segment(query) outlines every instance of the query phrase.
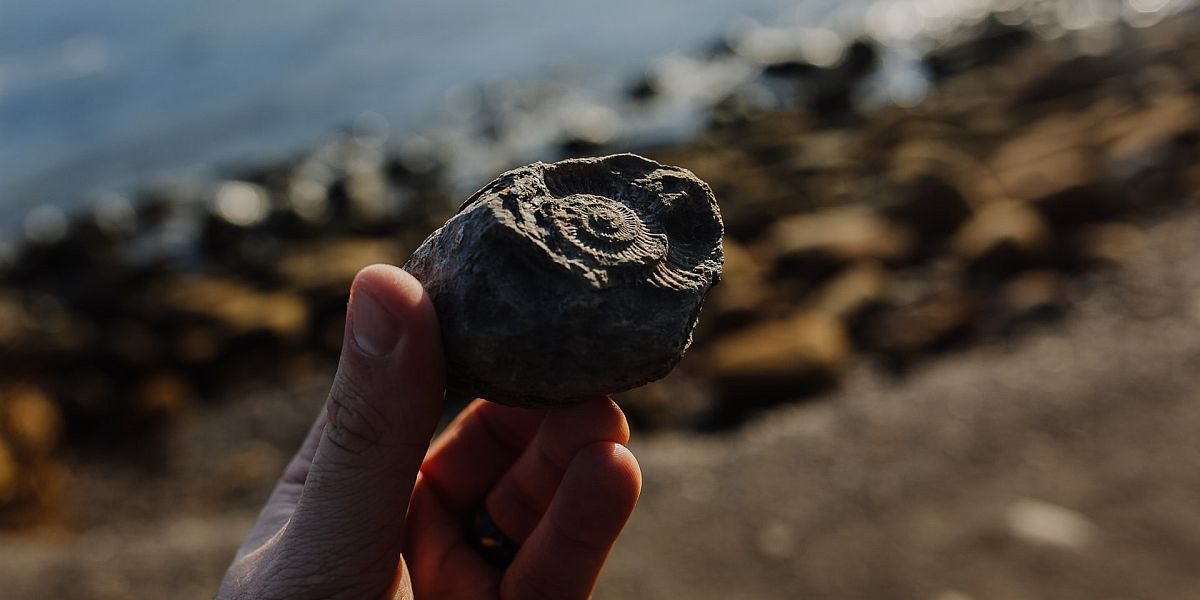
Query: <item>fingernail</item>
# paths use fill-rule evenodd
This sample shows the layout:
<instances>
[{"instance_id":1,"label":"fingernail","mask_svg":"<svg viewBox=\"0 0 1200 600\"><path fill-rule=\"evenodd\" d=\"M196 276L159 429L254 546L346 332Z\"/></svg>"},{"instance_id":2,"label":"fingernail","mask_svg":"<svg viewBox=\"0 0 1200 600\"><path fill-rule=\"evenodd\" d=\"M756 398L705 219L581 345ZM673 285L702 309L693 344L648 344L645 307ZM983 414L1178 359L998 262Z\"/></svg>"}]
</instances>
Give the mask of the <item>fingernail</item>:
<instances>
[{"instance_id":1,"label":"fingernail","mask_svg":"<svg viewBox=\"0 0 1200 600\"><path fill-rule=\"evenodd\" d=\"M384 309L377 299L368 292L360 289L353 292L351 300L351 326L354 340L361 351L371 356L380 357L388 355L396 346L399 336L399 328L396 319Z\"/></svg>"}]
</instances>

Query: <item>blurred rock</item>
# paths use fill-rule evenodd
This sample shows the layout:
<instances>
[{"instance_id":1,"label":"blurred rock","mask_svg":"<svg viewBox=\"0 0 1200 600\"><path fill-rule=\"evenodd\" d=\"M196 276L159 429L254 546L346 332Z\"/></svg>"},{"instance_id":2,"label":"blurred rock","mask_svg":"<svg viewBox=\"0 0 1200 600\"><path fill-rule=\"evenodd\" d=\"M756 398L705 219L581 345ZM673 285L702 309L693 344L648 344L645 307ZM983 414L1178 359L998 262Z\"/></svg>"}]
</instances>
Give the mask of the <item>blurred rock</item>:
<instances>
[{"instance_id":1,"label":"blurred rock","mask_svg":"<svg viewBox=\"0 0 1200 600\"><path fill-rule=\"evenodd\" d=\"M983 271L1006 273L1028 264L1048 251L1052 233L1040 215L1023 202L991 202L984 206L961 227L952 240L952 251L965 262Z\"/></svg>"},{"instance_id":2,"label":"blurred rock","mask_svg":"<svg viewBox=\"0 0 1200 600\"><path fill-rule=\"evenodd\" d=\"M225 341L225 333L216 331L210 327L195 325L183 328L175 338L173 346L174 357L184 364L193 365L207 363L218 357L222 350L222 346Z\"/></svg>"},{"instance_id":3,"label":"blurred rock","mask_svg":"<svg viewBox=\"0 0 1200 600\"><path fill-rule=\"evenodd\" d=\"M1005 285L1001 294L1004 308L1008 313L1007 319L1011 325L1024 321L1058 316L1065 308L1067 301L1065 286L1062 274L1053 270L1035 270L1022 273L1016 276Z\"/></svg>"},{"instance_id":4,"label":"blurred rock","mask_svg":"<svg viewBox=\"0 0 1200 600\"><path fill-rule=\"evenodd\" d=\"M305 334L308 323L308 307L296 294L284 291L264 292L238 280L205 276L173 277L162 283L149 302L158 308L209 320L235 335L263 331L269 332L286 339L295 339Z\"/></svg>"},{"instance_id":5,"label":"blurred rock","mask_svg":"<svg viewBox=\"0 0 1200 600\"><path fill-rule=\"evenodd\" d=\"M1099 533L1097 526L1086 516L1076 511L1040 500L1029 498L1023 498L1012 503L1006 511L1005 519L1009 532L1018 539L1029 544L1051 546L1072 550L1082 550L1094 542Z\"/></svg>"},{"instance_id":6,"label":"blurred rock","mask_svg":"<svg viewBox=\"0 0 1200 600\"><path fill-rule=\"evenodd\" d=\"M278 273L291 287L303 291L318 291L332 293L342 296L349 294L349 286L357 272L368 265L379 263L388 264L401 264L406 256L401 246L395 240L351 237L343 237L324 240L300 246L288 251L277 266Z\"/></svg>"},{"instance_id":7,"label":"blurred rock","mask_svg":"<svg viewBox=\"0 0 1200 600\"><path fill-rule=\"evenodd\" d=\"M286 465L286 459L276 448L264 443L250 443L228 454L215 458L212 473L204 480L205 484L202 488L193 491L194 495L203 498L205 502L218 505L230 502L231 498L257 493L265 483L275 480Z\"/></svg>"},{"instance_id":8,"label":"blurred rock","mask_svg":"<svg viewBox=\"0 0 1200 600\"><path fill-rule=\"evenodd\" d=\"M695 373L689 365L693 362L685 357L685 361L664 378L641 387L616 395L616 399L628 417L632 426L643 431L671 429L689 429L697 425L713 409L714 392L703 373Z\"/></svg>"},{"instance_id":9,"label":"blurred rock","mask_svg":"<svg viewBox=\"0 0 1200 600\"><path fill-rule=\"evenodd\" d=\"M699 325L706 329L722 330L745 324L755 319L768 300L770 291L764 280L765 270L756 258L744 247L727 237L723 242L725 262L720 282L709 293L705 300L704 313Z\"/></svg>"},{"instance_id":10,"label":"blurred rock","mask_svg":"<svg viewBox=\"0 0 1200 600\"><path fill-rule=\"evenodd\" d=\"M878 315L866 328L866 337L869 347L897 360L906 361L918 353L937 349L941 345L951 342L969 333L981 308L980 302L971 294L958 290L947 290L927 297L911 305L893 308Z\"/></svg>"},{"instance_id":11,"label":"blurred rock","mask_svg":"<svg viewBox=\"0 0 1200 600\"><path fill-rule=\"evenodd\" d=\"M886 269L875 261L866 261L851 266L826 282L816 291L810 305L813 310L830 315L845 323L851 323L872 307L879 305L887 293L890 278Z\"/></svg>"},{"instance_id":12,"label":"blurred rock","mask_svg":"<svg viewBox=\"0 0 1200 600\"><path fill-rule=\"evenodd\" d=\"M26 348L26 344L34 330L34 318L25 307L23 302L15 295L3 294L0 298L0 350L8 353L21 351Z\"/></svg>"},{"instance_id":13,"label":"blurred rock","mask_svg":"<svg viewBox=\"0 0 1200 600\"><path fill-rule=\"evenodd\" d=\"M871 259L887 262L899 262L911 254L914 238L909 232L863 207L847 207L815 213L803 213L779 219L770 229L765 238L765 245L779 260L778 269L784 273L804 276L814 272L827 271L831 267L855 261Z\"/></svg>"},{"instance_id":14,"label":"blurred rock","mask_svg":"<svg viewBox=\"0 0 1200 600\"><path fill-rule=\"evenodd\" d=\"M178 373L162 372L148 376L138 383L134 395L139 412L144 416L152 418L169 418L176 417L193 405L195 394L186 379Z\"/></svg>"},{"instance_id":15,"label":"blurred rock","mask_svg":"<svg viewBox=\"0 0 1200 600\"><path fill-rule=\"evenodd\" d=\"M813 389L833 382L847 366L851 355L851 346L844 328L836 318L819 312L801 311L779 321L764 322L726 335L713 341L709 346L707 356L708 371L720 387L723 402L744 402L749 404L803 396Z\"/></svg>"},{"instance_id":16,"label":"blurred rock","mask_svg":"<svg viewBox=\"0 0 1200 600\"><path fill-rule=\"evenodd\" d=\"M20 481L21 469L4 439L0 436L0 508L17 497Z\"/></svg>"},{"instance_id":17,"label":"blurred rock","mask_svg":"<svg viewBox=\"0 0 1200 600\"><path fill-rule=\"evenodd\" d=\"M899 189L898 201L885 209L885 214L894 221L901 223L918 234L918 243L925 247L927 252L937 251L939 245L964 223L971 216L971 207L955 183L939 172L938 165L926 163L919 165L909 165L903 170L893 170L890 175Z\"/></svg>"},{"instance_id":18,"label":"blurred rock","mask_svg":"<svg viewBox=\"0 0 1200 600\"><path fill-rule=\"evenodd\" d=\"M1200 147L1200 98L1185 94L1173 94L1151 98L1144 109L1110 120L1101 131L1099 142L1104 147L1100 177L1118 187L1125 198L1124 205L1131 208L1134 204L1161 204L1184 192L1185 186L1183 177L1187 166L1194 163Z\"/></svg>"},{"instance_id":19,"label":"blurred rock","mask_svg":"<svg viewBox=\"0 0 1200 600\"><path fill-rule=\"evenodd\" d=\"M44 390L33 386L22 386L0 393L0 408L3 412L3 430L12 447L19 455L28 457L32 460L41 459L51 454L57 447L63 428L62 415L56 403Z\"/></svg>"},{"instance_id":20,"label":"blurred rock","mask_svg":"<svg viewBox=\"0 0 1200 600\"><path fill-rule=\"evenodd\" d=\"M989 18L976 36L966 41L934 50L923 60L935 79L941 80L966 71L998 62L1033 39L1032 33L1026 28L1004 24L993 18Z\"/></svg>"},{"instance_id":21,"label":"blurred rock","mask_svg":"<svg viewBox=\"0 0 1200 600\"><path fill-rule=\"evenodd\" d=\"M1086 139L1092 125L1091 121L1072 115L1058 115L1040 120L996 149L990 164L1009 198L1036 206L1055 226L1066 226L1110 217L1116 209L1115 200L1109 192L1095 183L1093 158L1085 149Z\"/></svg>"},{"instance_id":22,"label":"blurred rock","mask_svg":"<svg viewBox=\"0 0 1200 600\"><path fill-rule=\"evenodd\" d=\"M1069 237L1067 242L1073 253L1084 261L1090 263L1104 263L1118 265L1125 263L1145 248L1145 234L1136 226L1124 223L1099 223L1080 228Z\"/></svg>"}]
</instances>

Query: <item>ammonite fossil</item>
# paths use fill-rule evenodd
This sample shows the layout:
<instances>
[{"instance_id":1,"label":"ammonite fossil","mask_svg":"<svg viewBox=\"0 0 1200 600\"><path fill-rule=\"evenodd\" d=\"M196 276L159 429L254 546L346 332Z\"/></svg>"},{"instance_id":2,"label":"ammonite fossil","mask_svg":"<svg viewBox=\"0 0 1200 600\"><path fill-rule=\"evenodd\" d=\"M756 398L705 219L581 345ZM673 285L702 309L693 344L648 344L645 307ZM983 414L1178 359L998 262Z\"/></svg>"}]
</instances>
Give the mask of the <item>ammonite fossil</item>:
<instances>
[{"instance_id":1,"label":"ammonite fossil","mask_svg":"<svg viewBox=\"0 0 1200 600\"><path fill-rule=\"evenodd\" d=\"M704 294L719 278L723 262L721 243L723 227L716 202L708 186L687 170L662 165L630 153L599 158L567 160L553 164L537 163L506 172L468 199L454 216L415 251L404 267L424 284L441 322L449 391L513 405L550 406L629 389L666 375L688 348Z\"/></svg>"}]
</instances>

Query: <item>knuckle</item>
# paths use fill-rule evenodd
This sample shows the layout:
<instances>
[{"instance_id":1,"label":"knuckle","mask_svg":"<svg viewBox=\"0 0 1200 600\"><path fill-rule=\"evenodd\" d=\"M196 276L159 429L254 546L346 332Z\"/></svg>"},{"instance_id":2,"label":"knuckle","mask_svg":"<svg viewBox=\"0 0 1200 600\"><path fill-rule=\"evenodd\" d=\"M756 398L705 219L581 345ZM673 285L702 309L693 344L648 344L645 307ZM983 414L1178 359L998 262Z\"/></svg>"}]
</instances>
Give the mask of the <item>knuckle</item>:
<instances>
[{"instance_id":1,"label":"knuckle","mask_svg":"<svg viewBox=\"0 0 1200 600\"><path fill-rule=\"evenodd\" d=\"M388 437L388 427L383 415L371 403L368 395L356 385L340 374L335 380L328 399L328 421L325 434L330 443L351 454L362 454L383 445Z\"/></svg>"}]
</instances>

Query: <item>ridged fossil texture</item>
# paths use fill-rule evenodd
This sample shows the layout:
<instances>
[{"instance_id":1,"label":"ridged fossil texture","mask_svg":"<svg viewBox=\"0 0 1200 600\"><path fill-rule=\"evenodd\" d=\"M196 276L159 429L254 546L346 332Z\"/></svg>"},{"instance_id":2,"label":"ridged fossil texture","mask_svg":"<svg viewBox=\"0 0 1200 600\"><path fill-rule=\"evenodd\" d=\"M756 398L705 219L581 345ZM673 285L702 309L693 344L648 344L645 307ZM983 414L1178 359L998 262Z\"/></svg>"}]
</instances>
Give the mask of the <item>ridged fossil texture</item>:
<instances>
[{"instance_id":1,"label":"ridged fossil texture","mask_svg":"<svg viewBox=\"0 0 1200 600\"><path fill-rule=\"evenodd\" d=\"M685 169L663 165L629 153L605 157L533 164L504 173L467 200L455 215L415 251L404 267L423 283L438 313L446 356L448 390L511 405L553 406L629 389L665 376L687 350L704 295L719 278L723 261L721 245L723 228L717 204L708 186Z\"/></svg>"}]
</instances>

